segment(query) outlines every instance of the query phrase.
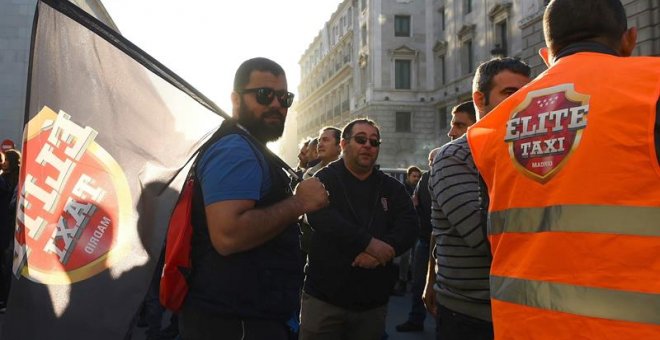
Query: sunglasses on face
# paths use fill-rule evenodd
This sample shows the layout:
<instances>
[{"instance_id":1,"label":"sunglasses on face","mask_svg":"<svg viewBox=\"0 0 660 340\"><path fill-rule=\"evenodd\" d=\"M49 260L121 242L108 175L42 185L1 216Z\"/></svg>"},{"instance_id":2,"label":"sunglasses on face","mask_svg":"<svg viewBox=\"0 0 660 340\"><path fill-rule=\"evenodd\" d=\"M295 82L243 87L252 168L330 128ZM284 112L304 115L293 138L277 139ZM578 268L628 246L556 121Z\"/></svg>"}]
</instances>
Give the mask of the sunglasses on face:
<instances>
[{"instance_id":1,"label":"sunglasses on face","mask_svg":"<svg viewBox=\"0 0 660 340\"><path fill-rule=\"evenodd\" d=\"M358 135L356 136L352 136L347 139L353 139L357 143L361 145L365 145L368 141L372 147L378 147L381 145L381 141L377 139L370 139L365 136Z\"/></svg>"},{"instance_id":2,"label":"sunglasses on face","mask_svg":"<svg viewBox=\"0 0 660 340\"><path fill-rule=\"evenodd\" d=\"M250 93L255 93L256 99L257 102L262 105L270 105L275 97L283 108L288 108L293 104L294 94L283 90L277 91L272 88L264 87L260 88L256 88L244 89L240 92L241 94Z\"/></svg>"}]
</instances>

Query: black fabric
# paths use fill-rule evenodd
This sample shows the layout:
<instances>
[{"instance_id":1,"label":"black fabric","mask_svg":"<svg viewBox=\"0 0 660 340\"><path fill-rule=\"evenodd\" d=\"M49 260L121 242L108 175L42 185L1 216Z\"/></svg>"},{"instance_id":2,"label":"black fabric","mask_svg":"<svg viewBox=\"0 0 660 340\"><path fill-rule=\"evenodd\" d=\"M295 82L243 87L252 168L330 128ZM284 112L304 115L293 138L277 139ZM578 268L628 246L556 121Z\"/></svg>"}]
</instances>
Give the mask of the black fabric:
<instances>
[{"instance_id":1,"label":"black fabric","mask_svg":"<svg viewBox=\"0 0 660 340\"><path fill-rule=\"evenodd\" d=\"M432 231L431 214L432 198L429 189L429 182L430 172L425 172L422 176L418 184L416 191L418 200L418 204L416 208L420 223L419 239L422 240L430 241L430 236Z\"/></svg>"},{"instance_id":2,"label":"black fabric","mask_svg":"<svg viewBox=\"0 0 660 340\"><path fill-rule=\"evenodd\" d=\"M493 323L468 316L451 310L441 305L437 305L436 330L436 340L462 340L466 339L475 340L490 340L494 338L493 327Z\"/></svg>"},{"instance_id":3,"label":"black fabric","mask_svg":"<svg viewBox=\"0 0 660 340\"><path fill-rule=\"evenodd\" d=\"M12 197L15 193L16 187L11 185L3 176L0 176L0 307L6 306L8 299L12 276L13 244L15 228L16 206L11 204Z\"/></svg>"},{"instance_id":4,"label":"black fabric","mask_svg":"<svg viewBox=\"0 0 660 340\"><path fill-rule=\"evenodd\" d=\"M287 228L281 234L259 247L247 251L226 256L221 255L213 248L208 231L201 187L197 184L193 199L192 223L194 228L192 248L192 263L193 269L190 279L190 290L184 306L184 310L198 310L220 316L276 320L283 322L290 318L298 306L299 295L302 278L300 253L298 246L298 229L295 224ZM264 154L269 167L272 183L270 193L255 203L257 208L271 205L292 196L288 178L268 155ZM238 128L227 119L220 128L220 139L226 135L237 134L245 135L244 131ZM256 152L261 152L264 145L251 143Z\"/></svg>"},{"instance_id":5,"label":"black fabric","mask_svg":"<svg viewBox=\"0 0 660 340\"><path fill-rule=\"evenodd\" d=\"M380 184L379 178L375 175L370 176L366 180L362 181L353 176L349 172L341 174L341 181L345 188L350 188L349 192L346 198L350 206L353 207L355 213L361 225L368 225L378 202L373 199L377 196L377 191Z\"/></svg>"},{"instance_id":6,"label":"black fabric","mask_svg":"<svg viewBox=\"0 0 660 340\"><path fill-rule=\"evenodd\" d=\"M660 165L660 97L656 105L656 113L655 130L654 135L655 145L655 149L658 162Z\"/></svg>"},{"instance_id":7,"label":"black fabric","mask_svg":"<svg viewBox=\"0 0 660 340\"><path fill-rule=\"evenodd\" d=\"M482 176L478 173L479 196L480 214L482 230L485 240L489 239L488 238L488 215L489 201L490 199L487 186ZM490 247L490 242L486 242L487 246Z\"/></svg>"},{"instance_id":8,"label":"black fabric","mask_svg":"<svg viewBox=\"0 0 660 340\"><path fill-rule=\"evenodd\" d=\"M284 323L268 320L229 318L224 318L194 310L186 310L181 313L180 322L180 330L181 338L187 340L215 340L219 339L228 340L290 340L291 336L288 329Z\"/></svg>"},{"instance_id":9,"label":"black fabric","mask_svg":"<svg viewBox=\"0 0 660 340\"><path fill-rule=\"evenodd\" d=\"M396 271L391 262L373 269L365 269L352 266L352 262L359 253L365 250L372 237L377 238L393 246L397 254L401 254L411 247L419 231L413 227L419 223L410 198L403 185L393 178L375 170L367 180L360 184L345 167L343 160L338 160L315 174L330 192L330 206L307 215L314 232L308 259L307 274L303 291L314 297L331 304L352 310L367 310L386 304L397 275Z\"/></svg>"},{"instance_id":10,"label":"black fabric","mask_svg":"<svg viewBox=\"0 0 660 340\"><path fill-rule=\"evenodd\" d=\"M618 53L610 47L600 43L595 42L585 41L571 44L559 51L555 57L555 61L559 59L576 53L585 52L592 52L613 55L618 57Z\"/></svg>"}]
</instances>

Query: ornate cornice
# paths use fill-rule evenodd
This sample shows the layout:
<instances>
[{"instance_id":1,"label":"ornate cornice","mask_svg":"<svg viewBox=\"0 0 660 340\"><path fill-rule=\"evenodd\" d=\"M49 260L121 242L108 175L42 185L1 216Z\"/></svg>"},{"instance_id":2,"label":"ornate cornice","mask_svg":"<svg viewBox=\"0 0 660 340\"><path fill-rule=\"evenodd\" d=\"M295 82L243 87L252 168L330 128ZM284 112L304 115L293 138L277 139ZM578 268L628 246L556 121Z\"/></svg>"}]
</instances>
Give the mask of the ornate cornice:
<instances>
[{"instance_id":1,"label":"ornate cornice","mask_svg":"<svg viewBox=\"0 0 660 340\"><path fill-rule=\"evenodd\" d=\"M446 41L437 41L433 48L433 51L437 53L435 54L441 55L445 55L447 51L448 47L448 42Z\"/></svg>"},{"instance_id":2,"label":"ornate cornice","mask_svg":"<svg viewBox=\"0 0 660 340\"><path fill-rule=\"evenodd\" d=\"M395 49L392 49L388 50L388 54L389 53L391 57L416 57L419 53L419 51L411 48L405 45L401 45L401 46Z\"/></svg>"},{"instance_id":3,"label":"ornate cornice","mask_svg":"<svg viewBox=\"0 0 660 340\"><path fill-rule=\"evenodd\" d=\"M490 20L494 20L497 16L504 14L508 15L509 14L512 7L512 3L508 2L504 2L502 3L498 3L496 4L489 10L488 15L490 19Z\"/></svg>"},{"instance_id":4,"label":"ornate cornice","mask_svg":"<svg viewBox=\"0 0 660 340\"><path fill-rule=\"evenodd\" d=\"M476 27L475 23L470 25L463 25L459 31L457 33L459 40L464 40L472 38L474 34Z\"/></svg>"}]
</instances>

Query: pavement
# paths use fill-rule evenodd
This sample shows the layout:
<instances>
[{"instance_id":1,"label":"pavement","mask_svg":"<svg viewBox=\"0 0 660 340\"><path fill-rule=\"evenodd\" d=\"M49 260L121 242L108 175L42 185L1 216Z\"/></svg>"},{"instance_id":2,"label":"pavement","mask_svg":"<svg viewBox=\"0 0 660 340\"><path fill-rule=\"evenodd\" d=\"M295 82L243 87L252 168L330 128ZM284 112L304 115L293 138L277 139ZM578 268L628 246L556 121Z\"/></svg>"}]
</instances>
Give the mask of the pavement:
<instances>
[{"instance_id":1,"label":"pavement","mask_svg":"<svg viewBox=\"0 0 660 340\"><path fill-rule=\"evenodd\" d=\"M387 318L386 323L386 331L388 335L387 340L430 340L435 339L435 322L430 314L428 314L425 323L425 327L423 332L400 333L396 331L395 326L407 320L407 317L410 310L411 298L410 293L408 292L403 296L391 296L389 301ZM145 332L146 328L136 328L133 332L132 340L146 340ZM4 319L4 314L0 314L0 332Z\"/></svg>"}]
</instances>

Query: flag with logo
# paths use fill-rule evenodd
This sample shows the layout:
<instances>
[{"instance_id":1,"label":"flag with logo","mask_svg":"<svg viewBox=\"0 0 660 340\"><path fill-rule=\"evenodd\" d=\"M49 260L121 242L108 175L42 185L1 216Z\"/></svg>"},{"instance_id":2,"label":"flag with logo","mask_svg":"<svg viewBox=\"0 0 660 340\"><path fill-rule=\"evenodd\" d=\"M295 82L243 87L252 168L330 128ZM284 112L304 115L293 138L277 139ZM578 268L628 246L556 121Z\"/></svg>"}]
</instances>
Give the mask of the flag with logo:
<instances>
[{"instance_id":1,"label":"flag with logo","mask_svg":"<svg viewBox=\"0 0 660 340\"><path fill-rule=\"evenodd\" d=\"M2 339L124 339L144 298L164 242L169 216L177 198L194 150L213 132L226 115L210 101L173 73L120 35L68 1L44 0L38 2L33 30L23 146L23 158L19 188L13 269L15 275L2 328Z\"/></svg>"}]
</instances>

